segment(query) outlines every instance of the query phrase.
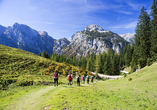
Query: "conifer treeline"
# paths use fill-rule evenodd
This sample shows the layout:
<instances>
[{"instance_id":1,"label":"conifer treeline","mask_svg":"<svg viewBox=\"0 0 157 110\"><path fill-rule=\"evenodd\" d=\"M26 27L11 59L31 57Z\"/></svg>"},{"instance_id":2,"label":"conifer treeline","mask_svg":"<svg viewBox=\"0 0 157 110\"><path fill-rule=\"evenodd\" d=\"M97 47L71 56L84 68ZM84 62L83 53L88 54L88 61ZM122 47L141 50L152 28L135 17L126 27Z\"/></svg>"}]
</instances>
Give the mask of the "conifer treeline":
<instances>
[{"instance_id":1,"label":"conifer treeline","mask_svg":"<svg viewBox=\"0 0 157 110\"><path fill-rule=\"evenodd\" d=\"M66 58L64 55L60 54L58 55L55 53L52 54L51 57L47 57L57 62L66 62L75 66L78 66L86 69L90 71L95 71L93 72L100 73L110 75L118 75L121 73L118 71L126 65L130 66L130 61L131 63L130 56L132 55L133 51L132 49L134 45L131 45L126 43L124 49L125 50L121 50L120 54L118 54L111 49L106 52L103 53L99 55L95 55L94 53L87 57L86 58L82 57L81 59L77 59L75 56L75 55ZM43 54L39 54L43 57L45 57L46 52L41 53ZM132 54L129 54L130 53Z\"/></svg>"},{"instance_id":2,"label":"conifer treeline","mask_svg":"<svg viewBox=\"0 0 157 110\"><path fill-rule=\"evenodd\" d=\"M149 15L143 5L141 12L139 16L139 20L136 27L135 44L131 44L126 42L124 48L120 50L120 54L119 52L118 54L111 49L99 55L92 54L86 58L82 57L80 60L75 57L74 55L70 57L66 58L61 54L58 55L55 53L52 54L50 58L47 54L47 53L44 52L39 54L42 56L58 62L66 62L75 66L83 67L84 68L90 71L94 71L98 73L101 73L109 75L119 75L120 73L119 71L125 67L131 66L131 72L137 71L135 70L138 68L142 68L146 66L147 65L148 66L153 62L157 60L157 1L155 0L153 0L153 3L151 9L151 14Z\"/></svg>"},{"instance_id":3,"label":"conifer treeline","mask_svg":"<svg viewBox=\"0 0 157 110\"><path fill-rule=\"evenodd\" d=\"M139 16L139 20L137 24L136 30L135 41L135 48L132 56L131 67L131 71L134 72L137 68L139 66L141 68L145 67L146 65L148 66L153 62L157 60L157 1L155 0L153 0L153 4L152 4L150 16L143 5L141 12Z\"/></svg>"}]
</instances>

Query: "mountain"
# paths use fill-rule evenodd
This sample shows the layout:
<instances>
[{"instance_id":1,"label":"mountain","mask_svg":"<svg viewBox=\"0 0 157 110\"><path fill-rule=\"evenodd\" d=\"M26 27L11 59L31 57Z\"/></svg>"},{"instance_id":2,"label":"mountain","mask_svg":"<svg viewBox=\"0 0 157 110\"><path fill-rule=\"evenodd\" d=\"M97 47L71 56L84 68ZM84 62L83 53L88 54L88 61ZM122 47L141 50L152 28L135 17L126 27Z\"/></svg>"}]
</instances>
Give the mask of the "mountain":
<instances>
[{"instance_id":1,"label":"mountain","mask_svg":"<svg viewBox=\"0 0 157 110\"><path fill-rule=\"evenodd\" d=\"M119 35L108 30L105 30L101 27L97 25L90 25L85 28L85 30L76 32L76 33L71 36L70 41L68 39L64 38L57 40L48 35L48 33L44 31L39 31L39 32L33 29L26 25L22 24L15 23L13 26L5 27L0 25L0 44L2 44L8 46L13 47L31 52L37 54L40 52L46 51L50 56L54 51L58 54L62 53L63 54L67 56L74 55L76 55L78 58L84 56L88 56L88 55L93 53L98 54L108 50L111 48L118 53L119 53L121 48L123 48L126 41L121 37Z\"/></svg>"},{"instance_id":2,"label":"mountain","mask_svg":"<svg viewBox=\"0 0 157 110\"><path fill-rule=\"evenodd\" d=\"M6 27L0 26L0 44L6 45L7 46L14 47L20 49L21 49L37 54L39 54L39 52L43 52L45 50L49 55L53 52L53 48L55 39L54 39L47 34L46 32L42 31L39 32L33 29L26 25L22 24L15 23L13 26Z\"/></svg>"},{"instance_id":3,"label":"mountain","mask_svg":"<svg viewBox=\"0 0 157 110\"><path fill-rule=\"evenodd\" d=\"M108 32L110 31L106 30L105 30L101 27L95 24L91 25L90 25L85 28L85 31L94 31L95 30L101 33Z\"/></svg>"},{"instance_id":4,"label":"mountain","mask_svg":"<svg viewBox=\"0 0 157 110\"><path fill-rule=\"evenodd\" d=\"M126 41L121 37L117 34L107 30L105 30L101 27L97 25L93 24L95 25L90 25L85 28L85 30L76 32L71 38L70 44L66 47L60 50L63 54L67 56L72 55L76 55L78 58L84 56L88 56L88 55L93 53L98 54L102 53L102 52L106 51L111 48L118 53L119 53L121 48L123 48Z\"/></svg>"},{"instance_id":5,"label":"mountain","mask_svg":"<svg viewBox=\"0 0 157 110\"><path fill-rule=\"evenodd\" d=\"M128 33L126 34L121 34L120 36L123 38L127 41L132 43L136 43L134 41L135 37L135 33L132 34Z\"/></svg>"},{"instance_id":6,"label":"mountain","mask_svg":"<svg viewBox=\"0 0 157 110\"><path fill-rule=\"evenodd\" d=\"M61 38L63 39L55 40L54 43L53 51L59 54L60 53L62 53L62 50L67 47L68 44L69 46L70 42L70 41L65 38Z\"/></svg>"}]
</instances>

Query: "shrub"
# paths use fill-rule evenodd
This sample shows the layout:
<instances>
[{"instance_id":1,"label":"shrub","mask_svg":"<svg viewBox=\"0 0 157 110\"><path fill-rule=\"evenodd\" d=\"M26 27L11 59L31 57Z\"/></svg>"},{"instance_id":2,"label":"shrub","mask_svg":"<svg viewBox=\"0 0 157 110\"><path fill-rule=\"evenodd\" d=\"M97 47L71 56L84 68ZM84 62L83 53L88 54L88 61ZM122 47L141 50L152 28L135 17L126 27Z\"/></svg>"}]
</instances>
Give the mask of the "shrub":
<instances>
[{"instance_id":1,"label":"shrub","mask_svg":"<svg viewBox=\"0 0 157 110\"><path fill-rule=\"evenodd\" d=\"M46 72L46 75L49 75L49 72Z\"/></svg>"},{"instance_id":2,"label":"shrub","mask_svg":"<svg viewBox=\"0 0 157 110\"><path fill-rule=\"evenodd\" d=\"M51 65L54 65L54 62L51 62Z\"/></svg>"},{"instance_id":3,"label":"shrub","mask_svg":"<svg viewBox=\"0 0 157 110\"><path fill-rule=\"evenodd\" d=\"M63 68L63 75L66 76L66 72Z\"/></svg>"},{"instance_id":4,"label":"shrub","mask_svg":"<svg viewBox=\"0 0 157 110\"><path fill-rule=\"evenodd\" d=\"M68 70L70 70L72 68L69 66L67 66Z\"/></svg>"},{"instance_id":5,"label":"shrub","mask_svg":"<svg viewBox=\"0 0 157 110\"><path fill-rule=\"evenodd\" d=\"M124 74L124 78L127 76L125 72Z\"/></svg>"},{"instance_id":6,"label":"shrub","mask_svg":"<svg viewBox=\"0 0 157 110\"><path fill-rule=\"evenodd\" d=\"M55 68L54 64L52 67L51 65L51 69L54 70L54 66Z\"/></svg>"},{"instance_id":7,"label":"shrub","mask_svg":"<svg viewBox=\"0 0 157 110\"><path fill-rule=\"evenodd\" d=\"M31 80L29 76L22 76L18 77L18 79L16 83L18 86L24 86L33 85L33 81Z\"/></svg>"},{"instance_id":8,"label":"shrub","mask_svg":"<svg viewBox=\"0 0 157 110\"><path fill-rule=\"evenodd\" d=\"M73 72L75 72L77 71L73 68L72 67Z\"/></svg>"},{"instance_id":9,"label":"shrub","mask_svg":"<svg viewBox=\"0 0 157 110\"><path fill-rule=\"evenodd\" d=\"M39 66L43 65L43 61L39 61Z\"/></svg>"},{"instance_id":10,"label":"shrub","mask_svg":"<svg viewBox=\"0 0 157 110\"><path fill-rule=\"evenodd\" d=\"M50 68L49 67L44 71L49 72L50 70Z\"/></svg>"},{"instance_id":11,"label":"shrub","mask_svg":"<svg viewBox=\"0 0 157 110\"><path fill-rule=\"evenodd\" d=\"M133 78L129 78L128 81L131 81L132 79Z\"/></svg>"}]
</instances>

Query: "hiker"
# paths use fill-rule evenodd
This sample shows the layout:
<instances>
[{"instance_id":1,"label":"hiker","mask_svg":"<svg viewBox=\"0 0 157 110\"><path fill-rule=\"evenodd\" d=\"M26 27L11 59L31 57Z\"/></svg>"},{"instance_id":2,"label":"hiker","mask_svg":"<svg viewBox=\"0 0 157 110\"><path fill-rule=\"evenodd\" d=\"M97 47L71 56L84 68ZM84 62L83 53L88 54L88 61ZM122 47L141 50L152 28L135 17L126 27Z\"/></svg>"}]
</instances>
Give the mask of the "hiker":
<instances>
[{"instance_id":1,"label":"hiker","mask_svg":"<svg viewBox=\"0 0 157 110\"><path fill-rule=\"evenodd\" d=\"M77 78L77 85L80 86L80 75L78 75Z\"/></svg>"},{"instance_id":2,"label":"hiker","mask_svg":"<svg viewBox=\"0 0 157 110\"><path fill-rule=\"evenodd\" d=\"M93 74L91 77L91 81L93 84Z\"/></svg>"},{"instance_id":3,"label":"hiker","mask_svg":"<svg viewBox=\"0 0 157 110\"><path fill-rule=\"evenodd\" d=\"M87 84L89 84L89 76L88 75L86 76L87 80Z\"/></svg>"},{"instance_id":4,"label":"hiker","mask_svg":"<svg viewBox=\"0 0 157 110\"><path fill-rule=\"evenodd\" d=\"M83 74L82 79L84 85L85 82L85 76Z\"/></svg>"},{"instance_id":5,"label":"hiker","mask_svg":"<svg viewBox=\"0 0 157 110\"><path fill-rule=\"evenodd\" d=\"M68 85L72 85L72 78L73 80L71 73L69 73L68 77L67 75L67 80L69 80Z\"/></svg>"},{"instance_id":6,"label":"hiker","mask_svg":"<svg viewBox=\"0 0 157 110\"><path fill-rule=\"evenodd\" d=\"M98 76L96 74L95 79L97 83Z\"/></svg>"},{"instance_id":7,"label":"hiker","mask_svg":"<svg viewBox=\"0 0 157 110\"><path fill-rule=\"evenodd\" d=\"M53 73L54 79L54 86L56 86L56 82L58 87L58 74L56 70L55 71L54 75Z\"/></svg>"}]
</instances>

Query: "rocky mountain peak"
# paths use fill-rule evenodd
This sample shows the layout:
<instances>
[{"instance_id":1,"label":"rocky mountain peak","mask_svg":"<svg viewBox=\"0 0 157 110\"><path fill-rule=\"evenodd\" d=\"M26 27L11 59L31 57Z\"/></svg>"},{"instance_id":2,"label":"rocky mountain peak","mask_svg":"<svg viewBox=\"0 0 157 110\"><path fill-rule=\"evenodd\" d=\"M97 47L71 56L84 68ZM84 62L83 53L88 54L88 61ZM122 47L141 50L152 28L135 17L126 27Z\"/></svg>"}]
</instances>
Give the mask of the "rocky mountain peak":
<instances>
[{"instance_id":1,"label":"rocky mountain peak","mask_svg":"<svg viewBox=\"0 0 157 110\"><path fill-rule=\"evenodd\" d=\"M86 30L91 31L95 30L101 33L104 32L110 32L106 30L105 30L101 27L95 24L94 24L87 26L85 29L85 31L88 31Z\"/></svg>"},{"instance_id":2,"label":"rocky mountain peak","mask_svg":"<svg viewBox=\"0 0 157 110\"><path fill-rule=\"evenodd\" d=\"M17 22L13 24L13 27L17 27L21 25L17 23Z\"/></svg>"},{"instance_id":3,"label":"rocky mountain peak","mask_svg":"<svg viewBox=\"0 0 157 110\"><path fill-rule=\"evenodd\" d=\"M44 31L39 31L39 34L43 37L44 36L48 36L48 33Z\"/></svg>"},{"instance_id":4,"label":"rocky mountain peak","mask_svg":"<svg viewBox=\"0 0 157 110\"><path fill-rule=\"evenodd\" d=\"M132 33L128 33L126 34L121 34L120 36L124 39L129 42L134 43L135 35L135 33L130 34Z\"/></svg>"},{"instance_id":5,"label":"rocky mountain peak","mask_svg":"<svg viewBox=\"0 0 157 110\"><path fill-rule=\"evenodd\" d=\"M105 30L101 27L95 24L93 24L88 26L84 29L90 31L96 30L99 31L97 30L102 31Z\"/></svg>"}]
</instances>

